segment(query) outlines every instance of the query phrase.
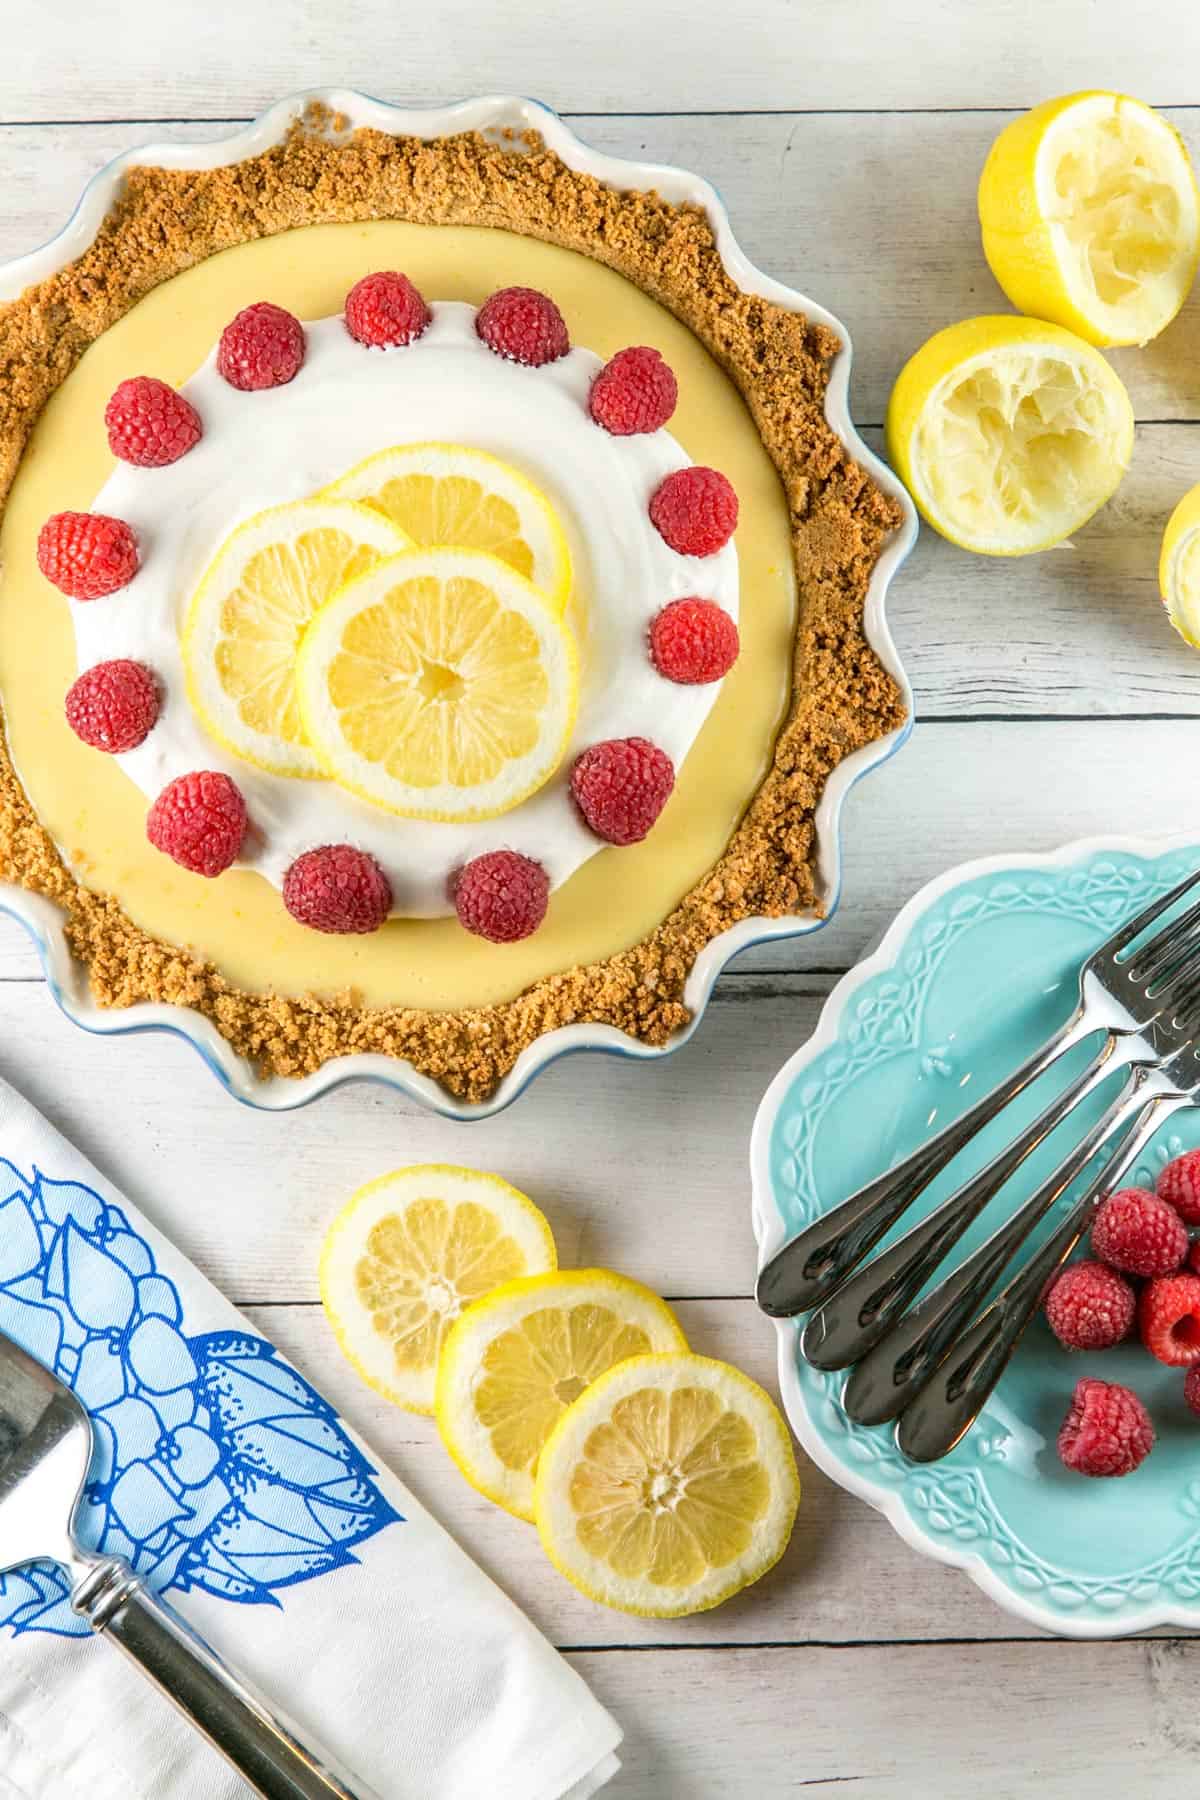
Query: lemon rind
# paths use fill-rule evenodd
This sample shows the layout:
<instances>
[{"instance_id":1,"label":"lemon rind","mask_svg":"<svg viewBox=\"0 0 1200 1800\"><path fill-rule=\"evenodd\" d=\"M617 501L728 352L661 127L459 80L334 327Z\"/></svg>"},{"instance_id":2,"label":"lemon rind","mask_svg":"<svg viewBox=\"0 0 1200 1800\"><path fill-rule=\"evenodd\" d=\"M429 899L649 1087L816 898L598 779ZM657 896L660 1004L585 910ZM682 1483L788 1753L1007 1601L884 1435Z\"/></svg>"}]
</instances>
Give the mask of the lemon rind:
<instances>
[{"instance_id":1,"label":"lemon rind","mask_svg":"<svg viewBox=\"0 0 1200 1800\"><path fill-rule=\"evenodd\" d=\"M894 385L888 404L885 433L889 458L925 520L947 540L976 554L1005 557L1033 554L1065 541L1099 511L1112 497L1128 469L1133 454L1134 416L1128 394L1118 375L1094 347L1063 326L1017 315L984 315L961 321L934 334L908 359ZM929 491L914 446L923 415L943 390L1015 348L1034 354L1041 346L1046 353L1070 358L1090 370L1120 416L1113 458L1114 480L1086 509L1071 515L1069 524L1057 524L1042 537L1007 543L974 537L943 517Z\"/></svg>"},{"instance_id":2,"label":"lemon rind","mask_svg":"<svg viewBox=\"0 0 1200 1800\"><path fill-rule=\"evenodd\" d=\"M629 1359L597 1378L559 1419L542 1450L535 1487L535 1521L543 1551L558 1572L588 1599L631 1616L659 1619L689 1616L715 1608L764 1577L780 1561L790 1541L801 1496L801 1485L790 1434L777 1405L760 1385L730 1364L689 1351L676 1354L660 1353ZM616 1600L560 1552L557 1535L547 1515L557 1453L582 1416L602 1401L610 1388L654 1374L670 1373L686 1380L688 1371L719 1371L721 1378L748 1396L756 1424L772 1437L777 1455L766 1459L769 1470L780 1478L784 1490L771 1496L779 1514L768 1551L753 1559L746 1553L732 1566L738 1571L725 1582L697 1585L703 1596L670 1605L638 1604ZM742 1566L752 1560L749 1573ZM598 1561L585 1552L588 1562Z\"/></svg>"},{"instance_id":3,"label":"lemon rind","mask_svg":"<svg viewBox=\"0 0 1200 1800\"><path fill-rule=\"evenodd\" d=\"M1185 302L1200 259L1200 193L1184 140L1171 122L1143 102L1124 94L1091 88L1044 102L1008 125L992 145L979 182L978 209L984 253L995 278L1014 307L1067 328L1098 349L1145 343L1165 329ZM1074 253L1055 217L1055 174L1061 159L1060 143L1066 134L1084 129L1088 111L1108 117L1124 108L1137 112L1142 128L1161 137L1165 158L1177 157L1173 186L1186 203L1179 254L1171 273L1176 286L1170 302L1153 315L1148 329L1132 322L1137 309L1122 323L1121 309L1101 300L1078 282Z\"/></svg>"},{"instance_id":4,"label":"lemon rind","mask_svg":"<svg viewBox=\"0 0 1200 1800\"><path fill-rule=\"evenodd\" d=\"M1193 600L1181 592L1181 569L1185 555L1200 544L1200 483L1184 494L1171 514L1163 535L1159 564L1159 584L1161 597L1171 625L1190 647L1200 649L1200 591ZM1181 600L1189 603L1196 622L1194 627L1188 624Z\"/></svg>"},{"instance_id":5,"label":"lemon rind","mask_svg":"<svg viewBox=\"0 0 1200 1800\"><path fill-rule=\"evenodd\" d=\"M402 1179L436 1180L447 1177L480 1186L493 1194L498 1188L515 1204L514 1210L531 1229L532 1240L540 1240L547 1267L537 1274L551 1273L557 1268L557 1249L549 1221L529 1196L495 1173L447 1163L430 1163L401 1166L357 1188L328 1226L318 1260L318 1284L324 1313L343 1356L367 1386L401 1409L420 1416L434 1416L433 1392L428 1401L412 1398L411 1394L382 1380L362 1359L352 1335L346 1330L340 1309L333 1304L330 1294L333 1264L356 1214L376 1196ZM436 1378L437 1364L428 1371L431 1384Z\"/></svg>"},{"instance_id":6,"label":"lemon rind","mask_svg":"<svg viewBox=\"0 0 1200 1800\"><path fill-rule=\"evenodd\" d=\"M356 502L371 505L369 485L362 479L367 471L407 461L428 463L431 458L462 459L483 463L500 474L495 491L504 496L504 483L519 491L528 501L544 535L541 546L533 543L534 573L529 579L540 594L554 606L560 616L565 613L573 583L573 564L567 535L550 500L530 478L510 463L488 451L450 441L432 440L395 446L370 454L321 491L323 496L340 500L345 489ZM546 579L538 579L538 570L544 563ZM416 546L420 548L458 548L457 546ZM420 472L434 472L425 467Z\"/></svg>"},{"instance_id":7,"label":"lemon rind","mask_svg":"<svg viewBox=\"0 0 1200 1800\"><path fill-rule=\"evenodd\" d=\"M667 1302L643 1284L614 1270L599 1268L556 1270L514 1278L462 1310L443 1338L435 1386L434 1414L444 1448L466 1481L487 1499L513 1516L534 1524L534 1505L524 1506L510 1492L478 1469L455 1429L457 1389L478 1364L479 1350L466 1340L486 1315L499 1311L513 1298L562 1295L564 1305L580 1303L570 1299L570 1289L602 1289L613 1296L633 1294L663 1327L664 1334L677 1338L677 1351L656 1354L681 1354L689 1351L685 1333ZM512 1315L501 1329L507 1329L523 1315Z\"/></svg>"},{"instance_id":8,"label":"lemon rind","mask_svg":"<svg viewBox=\"0 0 1200 1800\"><path fill-rule=\"evenodd\" d=\"M263 530L272 518L292 517L302 508L324 515L335 513L355 519L368 538L378 532L381 521L396 543L380 550L381 560L406 548L412 543L407 534L384 515L362 503L318 495L265 508L242 521L228 533L206 567L190 598L180 638L186 697L203 729L226 753L266 773L295 779L324 780L328 777L310 748L297 746L287 758L270 756L256 741L263 735L247 729L247 737L239 742L219 721L205 693L204 683L210 673L209 662L197 649L202 634L212 637L212 626L203 615L224 563L239 543ZM271 540L267 538L259 548L266 548Z\"/></svg>"}]
</instances>

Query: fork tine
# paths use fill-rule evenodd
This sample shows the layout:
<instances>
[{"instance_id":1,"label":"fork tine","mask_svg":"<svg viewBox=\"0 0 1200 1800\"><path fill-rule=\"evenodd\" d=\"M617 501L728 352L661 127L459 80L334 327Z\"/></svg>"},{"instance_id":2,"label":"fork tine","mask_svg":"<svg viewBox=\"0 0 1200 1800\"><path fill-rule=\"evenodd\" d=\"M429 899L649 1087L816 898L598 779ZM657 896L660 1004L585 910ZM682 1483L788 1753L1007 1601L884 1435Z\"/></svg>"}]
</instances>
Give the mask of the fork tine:
<instances>
[{"instance_id":1,"label":"fork tine","mask_svg":"<svg viewBox=\"0 0 1200 1800\"><path fill-rule=\"evenodd\" d=\"M1151 939L1125 963L1125 971L1131 980L1148 987L1168 973L1181 954L1185 954L1200 925L1200 900Z\"/></svg>"},{"instance_id":2,"label":"fork tine","mask_svg":"<svg viewBox=\"0 0 1200 1800\"><path fill-rule=\"evenodd\" d=\"M1165 997L1164 1011L1171 1009L1171 1022L1180 1030L1193 1029L1200 1025L1197 1013L1200 1008L1200 944L1183 967L1175 973Z\"/></svg>"},{"instance_id":3,"label":"fork tine","mask_svg":"<svg viewBox=\"0 0 1200 1800\"><path fill-rule=\"evenodd\" d=\"M1104 952L1116 956L1200 882L1200 868L1191 875L1185 878L1165 895L1152 902L1110 937L1102 947Z\"/></svg>"}]
</instances>

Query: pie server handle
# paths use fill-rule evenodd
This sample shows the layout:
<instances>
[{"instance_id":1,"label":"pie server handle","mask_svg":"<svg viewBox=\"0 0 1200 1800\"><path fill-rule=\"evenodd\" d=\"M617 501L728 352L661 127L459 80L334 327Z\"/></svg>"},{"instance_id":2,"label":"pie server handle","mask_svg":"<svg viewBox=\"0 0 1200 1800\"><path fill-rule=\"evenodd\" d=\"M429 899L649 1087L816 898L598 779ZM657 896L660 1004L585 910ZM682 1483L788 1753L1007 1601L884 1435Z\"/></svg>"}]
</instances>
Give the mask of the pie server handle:
<instances>
[{"instance_id":1,"label":"pie server handle","mask_svg":"<svg viewBox=\"0 0 1200 1800\"><path fill-rule=\"evenodd\" d=\"M339 1766L329 1753L301 1740L297 1729L148 1588L140 1576L120 1558L107 1558L93 1563L73 1591L71 1606L96 1632L116 1645L192 1723L265 1800L379 1800L375 1793Z\"/></svg>"}]
</instances>

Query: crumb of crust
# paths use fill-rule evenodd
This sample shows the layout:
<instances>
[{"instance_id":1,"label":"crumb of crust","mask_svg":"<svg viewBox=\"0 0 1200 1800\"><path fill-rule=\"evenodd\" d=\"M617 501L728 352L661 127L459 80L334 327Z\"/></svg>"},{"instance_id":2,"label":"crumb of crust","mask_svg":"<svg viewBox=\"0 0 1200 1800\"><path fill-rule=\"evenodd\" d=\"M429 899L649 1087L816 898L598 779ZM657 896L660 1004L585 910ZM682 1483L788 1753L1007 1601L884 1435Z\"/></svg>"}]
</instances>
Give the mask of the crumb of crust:
<instances>
[{"instance_id":1,"label":"crumb of crust","mask_svg":"<svg viewBox=\"0 0 1200 1800\"><path fill-rule=\"evenodd\" d=\"M40 826L0 742L0 873L56 901L66 909L68 940L104 1006L164 999L198 1009L266 1075L303 1076L335 1057L368 1050L406 1059L464 1100L484 1100L535 1037L569 1022L605 1022L658 1046L688 1022L683 989L697 955L718 932L751 915L778 916L817 907L812 866L814 810L827 777L843 758L900 725L904 712L898 689L865 642L862 614L867 584L882 544L900 521L899 509L850 458L823 416L824 393L839 339L830 330L738 289L724 269L705 215L648 193L617 191L565 166L533 132L499 143L474 132L432 142L361 129L314 107L279 146L236 165L210 170L130 169L120 199L88 252L0 311L0 501L6 494L37 415L88 346L158 283L228 246L307 224L384 218L503 227L587 254L641 286L693 331L738 386L780 476L789 505L801 611L796 641L793 700L769 770L722 858L650 937L611 960L545 977L508 1004L448 1013L401 1008L361 1009L350 994L334 998L263 996L237 990L213 968L141 931L110 897L79 885Z\"/></svg>"}]
</instances>

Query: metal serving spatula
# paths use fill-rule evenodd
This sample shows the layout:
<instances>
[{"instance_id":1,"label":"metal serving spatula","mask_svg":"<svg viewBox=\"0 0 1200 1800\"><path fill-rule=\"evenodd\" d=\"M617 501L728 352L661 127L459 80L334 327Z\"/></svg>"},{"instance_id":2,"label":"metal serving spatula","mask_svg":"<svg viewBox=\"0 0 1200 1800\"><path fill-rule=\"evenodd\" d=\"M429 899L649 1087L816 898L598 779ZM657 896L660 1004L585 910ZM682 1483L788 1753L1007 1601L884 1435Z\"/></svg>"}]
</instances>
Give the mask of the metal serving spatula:
<instances>
[{"instance_id":1,"label":"metal serving spatula","mask_svg":"<svg viewBox=\"0 0 1200 1800\"><path fill-rule=\"evenodd\" d=\"M84 1550L74 1537L73 1517L92 1457L93 1435L89 1418L72 1391L4 1334L0 1333L0 1574L33 1561L56 1561L70 1574L72 1607L93 1629L124 1652L266 1800L376 1800L376 1796L315 1746L305 1748L293 1727L153 1593L126 1561Z\"/></svg>"}]
</instances>

